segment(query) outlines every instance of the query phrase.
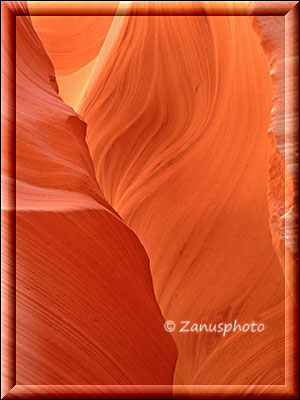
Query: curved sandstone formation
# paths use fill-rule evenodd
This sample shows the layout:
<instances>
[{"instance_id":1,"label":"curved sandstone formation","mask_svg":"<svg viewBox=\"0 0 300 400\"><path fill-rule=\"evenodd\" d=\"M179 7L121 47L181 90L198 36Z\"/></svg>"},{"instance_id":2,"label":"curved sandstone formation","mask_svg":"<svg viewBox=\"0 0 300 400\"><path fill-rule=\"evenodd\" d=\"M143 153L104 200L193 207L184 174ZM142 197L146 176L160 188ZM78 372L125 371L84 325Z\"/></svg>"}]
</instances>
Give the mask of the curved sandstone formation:
<instances>
[{"instance_id":1,"label":"curved sandstone formation","mask_svg":"<svg viewBox=\"0 0 300 400\"><path fill-rule=\"evenodd\" d=\"M33 26L38 33L48 55L52 62L57 75L67 75L74 72L88 64L98 55L106 36L118 6L118 2L111 2L110 11L110 15L100 17L98 16L60 16L60 8L62 13L64 8L76 7L76 1L66 2L42 2L30 1L28 6ZM86 2L86 9L93 9L101 7L103 2L96 1L94 2ZM45 10L55 6L57 16L52 16L43 15ZM42 13L43 16L33 16L37 8L38 14Z\"/></svg>"},{"instance_id":2,"label":"curved sandstone formation","mask_svg":"<svg viewBox=\"0 0 300 400\"><path fill-rule=\"evenodd\" d=\"M98 15L83 16L79 15L67 16L61 16L60 13L65 14L71 6L73 11L81 2L43 2L29 1L28 4L32 22L34 28L38 33L47 53L53 64L59 88L59 94L65 102L76 110L82 94L91 73L95 60L99 53L106 37L119 4L119 2L85 2L85 11L93 12L100 8L101 10L106 8L109 15L98 16ZM55 8L55 15L47 16L47 10ZM35 17L35 13L44 15Z\"/></svg>"},{"instance_id":3,"label":"curved sandstone formation","mask_svg":"<svg viewBox=\"0 0 300 400\"><path fill-rule=\"evenodd\" d=\"M295 2L286 2L282 5L284 16L254 16L254 28L258 34L261 45L267 55L271 74L274 84L274 90L273 105L268 133L269 137L269 187L268 194L270 213L270 224L274 246L284 268L285 260L298 259L298 250L297 223L299 216L298 204L299 200L298 185L299 176L297 167L299 162L298 148L299 144L298 125L299 121L298 116L299 107L298 100L299 91L297 90L299 81L297 45L299 46L298 32L296 26L299 15L299 4ZM261 6L260 2L252 2L249 12L253 14L258 14ZM285 31L285 36L281 33Z\"/></svg>"},{"instance_id":4,"label":"curved sandstone formation","mask_svg":"<svg viewBox=\"0 0 300 400\"><path fill-rule=\"evenodd\" d=\"M281 264L286 281L285 300L285 316L286 324L285 329L286 343L285 350L286 368L285 372L287 377L285 383L291 391L295 391L295 383L298 378L295 354L298 344L298 337L295 327L298 323L296 319L297 311L297 302L299 255L298 232L299 210L299 169L299 31L299 3L295 2L281 2L280 6L275 2L267 2L268 11L273 8L276 13L283 15L264 16L266 7L265 2L251 2L249 13L256 15L253 20L253 26L259 37L261 45L267 56L274 87L273 104L268 132L269 140L268 165L268 198L270 217L270 223L273 245Z\"/></svg>"},{"instance_id":5,"label":"curved sandstone formation","mask_svg":"<svg viewBox=\"0 0 300 400\"><path fill-rule=\"evenodd\" d=\"M78 111L87 123L87 141L95 167L97 179L107 199L137 234L149 255L156 297L166 320L211 323L234 320L263 322L267 327L263 335L244 335L238 332L226 338L215 335L173 333L179 351L174 384L280 384L284 382L284 278L272 242L269 225L267 160L268 146L267 132L272 104L272 84L266 57L251 24L252 17L145 16L121 18L114 21L109 36L118 31L117 41L108 37L94 68L93 75ZM130 11L135 14L138 4Z\"/></svg>"},{"instance_id":6,"label":"curved sandstone formation","mask_svg":"<svg viewBox=\"0 0 300 400\"><path fill-rule=\"evenodd\" d=\"M139 240L106 201L96 181L92 163L85 140L86 122L59 98L53 67L30 21L30 17L18 15L16 25L16 88L17 92L16 139L16 302L16 382L20 385L141 384L171 384L176 358L176 348L172 338L163 328L164 321L154 296L148 258ZM6 214L14 213L12 207L7 206ZM157 369L157 363L163 368Z\"/></svg>"}]
</instances>

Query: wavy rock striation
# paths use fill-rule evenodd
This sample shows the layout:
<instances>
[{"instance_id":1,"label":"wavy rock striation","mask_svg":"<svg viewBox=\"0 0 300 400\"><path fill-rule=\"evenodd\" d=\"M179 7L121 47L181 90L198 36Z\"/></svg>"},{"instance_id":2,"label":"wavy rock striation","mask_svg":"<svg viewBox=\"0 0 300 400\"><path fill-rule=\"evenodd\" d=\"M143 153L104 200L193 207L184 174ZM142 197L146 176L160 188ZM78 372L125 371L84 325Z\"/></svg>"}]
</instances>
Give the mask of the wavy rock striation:
<instances>
[{"instance_id":1,"label":"wavy rock striation","mask_svg":"<svg viewBox=\"0 0 300 400\"><path fill-rule=\"evenodd\" d=\"M44 2L29 1L28 5L33 27L38 33L47 53L53 64L57 81L59 86L59 94L65 102L76 110L82 94L90 76L95 60L98 55L105 40L115 14L118 8L119 2L85 2L85 11L94 12L98 9L102 9L106 7L108 15L98 16L100 15L81 16L79 7L79 15L66 16L70 7L74 10L81 3L76 1L68 2ZM54 8L57 15L47 16L47 12ZM44 15L35 17L35 13Z\"/></svg>"},{"instance_id":2,"label":"wavy rock striation","mask_svg":"<svg viewBox=\"0 0 300 400\"><path fill-rule=\"evenodd\" d=\"M174 380L174 384L282 384L284 380L284 278L273 246L270 232L267 193L268 178L267 169L268 140L267 135L272 104L272 83L266 58L251 24L252 17L144 16L135 17L117 17L114 21L103 49L95 65L93 74L79 110L87 124L87 140L99 184L109 202L137 234L149 255L156 297L166 320L187 321L201 323L231 322L235 319L244 322L261 321L267 326L264 335L235 333L226 337L209 334L185 334L173 331L178 350L178 360ZM134 4L131 13L135 13L138 6Z\"/></svg>"},{"instance_id":3,"label":"wavy rock striation","mask_svg":"<svg viewBox=\"0 0 300 400\"><path fill-rule=\"evenodd\" d=\"M285 16L254 16L254 28L258 34L261 45L267 55L270 71L274 85L274 92L272 114L268 132L269 138L269 176L268 195L270 214L270 224L274 246L283 267L291 259L298 260L299 253L297 229L297 223L299 216L298 204L299 200L298 183L299 177L297 167L299 163L299 142L298 127L299 121L298 117L299 107L298 99L299 93L298 89L299 80L297 47L299 43L298 33L296 27L299 14L299 2L286 2ZM252 2L249 12L256 14L261 6L259 2Z\"/></svg>"},{"instance_id":4,"label":"wavy rock striation","mask_svg":"<svg viewBox=\"0 0 300 400\"><path fill-rule=\"evenodd\" d=\"M57 93L57 87L53 66L31 24L30 17L18 16L16 24L16 106L17 110L16 117L16 250L16 317L16 377L18 385L143 384L172 384L177 351L172 338L163 328L164 321L154 296L148 258L139 240L104 198L96 180L92 163L85 140L86 125L82 118L61 100ZM15 211L8 205L5 212L8 216ZM4 7L11 7L7 2Z\"/></svg>"}]
</instances>

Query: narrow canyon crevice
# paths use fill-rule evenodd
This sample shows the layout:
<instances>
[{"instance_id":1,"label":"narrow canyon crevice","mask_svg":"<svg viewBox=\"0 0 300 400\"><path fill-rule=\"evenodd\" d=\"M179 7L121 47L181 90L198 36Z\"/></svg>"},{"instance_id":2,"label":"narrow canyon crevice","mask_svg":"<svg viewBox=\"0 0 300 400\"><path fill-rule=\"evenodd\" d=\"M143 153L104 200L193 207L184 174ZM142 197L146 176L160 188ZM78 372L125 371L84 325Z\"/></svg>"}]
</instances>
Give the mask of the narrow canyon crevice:
<instances>
[{"instance_id":1,"label":"narrow canyon crevice","mask_svg":"<svg viewBox=\"0 0 300 400\"><path fill-rule=\"evenodd\" d=\"M172 15L164 15L170 6L166 3L112 2L106 15L92 15L101 2L88 2L89 16L64 16L64 5L58 5L57 16L39 16L40 8L47 14L48 2L5 2L4 12L19 6L16 24L16 177L11 164L12 151L7 144L3 168L7 193L16 178L16 372L18 385L166 385L165 391L176 393L176 385L186 385L186 392L192 391L192 385L284 385L292 347L286 347L286 335L293 335L286 327L287 314L295 305L295 281L292 273L285 277L287 263L294 270L298 257L296 221L298 213L296 130L294 77L295 48L287 48L283 34L295 36L293 23L298 11L293 9L289 17L257 16L260 2L222 2L218 16L210 15L212 9L219 10L214 2L193 2L192 6L176 1ZM201 324L236 321L240 323L262 322L266 328L263 334L237 331L227 335L178 332L182 321ZM11 106L4 110L4 125L12 140L13 113ZM4 208L4 228L8 235L13 229L11 204ZM15 78L6 74L5 92L8 97ZM174 321L177 329L170 333L164 329L164 321ZM7 71L15 56L5 47ZM14 261L7 255L8 268ZM284 84L287 71L290 79Z\"/></svg>"}]
</instances>

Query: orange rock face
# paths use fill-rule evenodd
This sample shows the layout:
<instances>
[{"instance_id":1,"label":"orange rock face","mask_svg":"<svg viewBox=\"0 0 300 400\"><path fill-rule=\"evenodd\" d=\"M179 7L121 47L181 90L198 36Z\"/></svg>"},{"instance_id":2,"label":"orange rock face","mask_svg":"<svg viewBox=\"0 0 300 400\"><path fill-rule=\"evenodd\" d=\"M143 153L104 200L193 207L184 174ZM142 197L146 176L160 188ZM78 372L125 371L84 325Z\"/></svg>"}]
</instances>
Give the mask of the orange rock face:
<instances>
[{"instance_id":1,"label":"orange rock face","mask_svg":"<svg viewBox=\"0 0 300 400\"><path fill-rule=\"evenodd\" d=\"M87 142L94 162L97 179L107 199L137 234L149 255L156 297L166 319L178 322L184 320L207 323L237 319L245 321L261 320L267 322L268 329L263 338L259 335L235 335L227 338L177 333L175 337L179 356L174 380L175 384L266 384L272 381L282 383L284 378L284 280L271 240L267 199L267 133L272 102L272 84L265 56L248 17L169 17L145 17L127 17L117 44L113 45L107 62L98 72L79 110L88 126ZM228 363L234 352L234 367L228 369ZM275 367L266 371L266 360Z\"/></svg>"},{"instance_id":2,"label":"orange rock face","mask_svg":"<svg viewBox=\"0 0 300 400\"><path fill-rule=\"evenodd\" d=\"M87 4L90 16L65 16L65 2L28 2L30 16L18 16L16 24L16 315L16 377L19 385L285 385L287 368L285 344L287 313L286 299L294 298L296 282L285 278L286 259L293 266L297 257L295 222L297 194L296 189L294 125L289 127L291 147L286 157L284 136L281 131L286 93L280 89L284 79L282 34L285 28L281 17L253 17L262 12L256 2L177 2L171 14L167 3L105 2L103 15L96 15L101 4ZM197 332L196 324L218 325L235 322L242 324L264 324L264 331ZM57 6L57 16L45 15ZM7 169L4 178L14 179ZM8 218L12 207L7 207Z\"/></svg>"},{"instance_id":3,"label":"orange rock face","mask_svg":"<svg viewBox=\"0 0 300 400\"><path fill-rule=\"evenodd\" d=\"M16 100L16 287L16 381L18 385L100 384L171 384L177 353L172 337L163 328L164 321L154 295L148 257L139 240L106 201L96 181L92 163L85 140L86 122L58 97L53 66L27 16L18 16L16 23ZM163 368L157 369L157 362Z\"/></svg>"}]
</instances>

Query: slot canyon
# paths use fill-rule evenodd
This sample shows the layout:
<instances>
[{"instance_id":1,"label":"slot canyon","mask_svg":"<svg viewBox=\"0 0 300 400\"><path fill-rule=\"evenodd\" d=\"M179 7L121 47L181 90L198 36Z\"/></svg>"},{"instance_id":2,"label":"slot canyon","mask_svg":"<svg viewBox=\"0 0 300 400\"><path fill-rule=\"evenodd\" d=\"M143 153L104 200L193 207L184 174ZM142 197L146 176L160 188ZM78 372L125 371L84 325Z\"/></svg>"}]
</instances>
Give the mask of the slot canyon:
<instances>
[{"instance_id":1,"label":"slot canyon","mask_svg":"<svg viewBox=\"0 0 300 400\"><path fill-rule=\"evenodd\" d=\"M295 274L298 260L296 219L298 198L296 114L295 89L295 46L287 47L284 31L296 36L293 29L298 13L298 2L91 2L6 1L1 3L4 32L9 32L12 12L16 13L15 55L6 41L2 46L3 76L2 92L2 137L3 237L8 243L15 228L16 350L16 385L134 385L141 394L140 385L161 386L165 393L192 395L194 386L218 386L232 385L243 386L244 393L263 393L274 385L285 385L295 372L287 360L293 359L294 331L286 326L297 305ZM264 332L182 332L179 328L183 321L197 324L240 323L262 323ZM276 15L272 3L280 3L288 14ZM13 262L8 246L4 254L8 267ZM259 12L264 3L268 3L270 13ZM15 74L8 73L15 62ZM15 137L13 125L15 99Z\"/></svg>"}]
</instances>

